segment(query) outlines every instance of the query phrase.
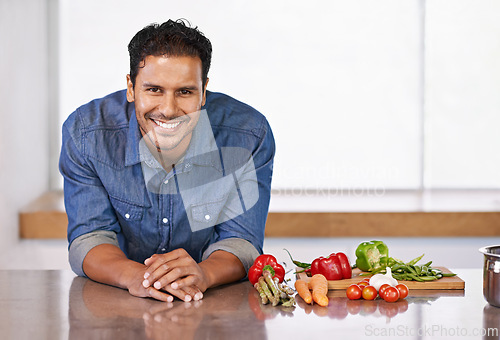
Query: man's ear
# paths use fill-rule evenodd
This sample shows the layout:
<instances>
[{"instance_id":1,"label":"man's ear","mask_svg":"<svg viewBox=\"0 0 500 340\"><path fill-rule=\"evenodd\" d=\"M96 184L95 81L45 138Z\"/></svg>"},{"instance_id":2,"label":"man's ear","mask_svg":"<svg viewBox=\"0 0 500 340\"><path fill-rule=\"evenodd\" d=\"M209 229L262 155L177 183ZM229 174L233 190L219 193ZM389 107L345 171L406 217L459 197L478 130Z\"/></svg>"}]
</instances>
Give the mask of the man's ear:
<instances>
[{"instance_id":1,"label":"man's ear","mask_svg":"<svg viewBox=\"0 0 500 340\"><path fill-rule=\"evenodd\" d=\"M127 81L127 94L126 92L128 102L134 102L134 96L135 98L134 91L134 86L131 80L131 78L129 74L128 73L126 77Z\"/></svg>"},{"instance_id":2,"label":"man's ear","mask_svg":"<svg viewBox=\"0 0 500 340\"><path fill-rule=\"evenodd\" d=\"M204 86L203 91L202 106L205 105L206 99L206 90L209 80L208 76Z\"/></svg>"}]
</instances>

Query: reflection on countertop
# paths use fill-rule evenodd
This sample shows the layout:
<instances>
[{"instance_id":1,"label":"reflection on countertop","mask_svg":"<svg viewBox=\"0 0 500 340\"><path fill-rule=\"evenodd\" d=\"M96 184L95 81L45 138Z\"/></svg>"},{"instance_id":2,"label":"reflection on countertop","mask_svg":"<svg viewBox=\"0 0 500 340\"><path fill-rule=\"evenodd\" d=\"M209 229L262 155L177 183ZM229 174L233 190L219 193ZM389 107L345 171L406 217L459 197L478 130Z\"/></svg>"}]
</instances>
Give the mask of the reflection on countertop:
<instances>
[{"instance_id":1,"label":"reflection on countertop","mask_svg":"<svg viewBox=\"0 0 500 340\"><path fill-rule=\"evenodd\" d=\"M188 303L176 300L172 303L167 303L145 298L134 297L124 290L97 283L82 277L75 277L70 288L69 310L70 338L94 339L98 338L135 339L145 338L152 339L206 339L237 338L256 337L260 339L266 339L265 325L257 318L249 307L249 297L254 290L252 286L245 282L224 286L207 291L203 300Z\"/></svg>"},{"instance_id":2,"label":"reflection on countertop","mask_svg":"<svg viewBox=\"0 0 500 340\"><path fill-rule=\"evenodd\" d=\"M470 339L497 339L500 326L500 308L489 306L482 296L482 274L480 269L456 269L457 274L466 282L466 290L412 290L406 299L395 303L388 303L379 299L372 301L359 300L353 301L347 299L343 290L328 291L330 302L327 307L306 304L297 296L297 306L289 308L261 304L257 291L246 281L209 289L201 301L187 303L178 300L168 303L132 296L125 290L97 283L85 278L75 276L70 271L48 271L0 270L0 328L2 339L162 339L166 338L199 339L276 339L318 336L327 338L356 339L367 337L402 338L460 337Z\"/></svg>"}]
</instances>

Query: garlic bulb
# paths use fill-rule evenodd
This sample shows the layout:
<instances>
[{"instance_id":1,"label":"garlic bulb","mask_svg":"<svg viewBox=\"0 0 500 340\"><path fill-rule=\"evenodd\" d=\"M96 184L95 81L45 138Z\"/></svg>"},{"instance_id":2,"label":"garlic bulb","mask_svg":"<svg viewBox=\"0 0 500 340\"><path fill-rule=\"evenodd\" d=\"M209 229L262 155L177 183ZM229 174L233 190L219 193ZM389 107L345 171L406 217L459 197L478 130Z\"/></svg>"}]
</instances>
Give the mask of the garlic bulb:
<instances>
[{"instance_id":1,"label":"garlic bulb","mask_svg":"<svg viewBox=\"0 0 500 340\"><path fill-rule=\"evenodd\" d=\"M383 284L388 284L391 286L395 286L399 283L392 276L391 268L390 267L386 267L386 274L376 274L371 277L369 281L369 285L375 287L377 291L378 291Z\"/></svg>"}]
</instances>

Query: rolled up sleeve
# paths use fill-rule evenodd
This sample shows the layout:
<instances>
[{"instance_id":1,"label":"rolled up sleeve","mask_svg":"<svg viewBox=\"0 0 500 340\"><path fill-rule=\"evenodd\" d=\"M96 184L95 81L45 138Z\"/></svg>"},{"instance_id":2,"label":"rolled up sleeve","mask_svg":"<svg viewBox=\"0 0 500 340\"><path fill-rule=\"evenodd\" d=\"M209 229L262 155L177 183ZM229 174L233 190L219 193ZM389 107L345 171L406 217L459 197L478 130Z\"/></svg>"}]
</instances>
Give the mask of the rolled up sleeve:
<instances>
[{"instance_id":1,"label":"rolled up sleeve","mask_svg":"<svg viewBox=\"0 0 500 340\"><path fill-rule=\"evenodd\" d=\"M243 239L237 238L229 238L218 241L212 244L207 248L203 254L202 260L206 260L212 253L218 250L222 250L230 253L236 256L240 260L244 267L246 272L248 272L248 270L254 262L255 258L259 256L259 251L249 242Z\"/></svg>"},{"instance_id":2,"label":"rolled up sleeve","mask_svg":"<svg viewBox=\"0 0 500 340\"><path fill-rule=\"evenodd\" d=\"M102 244L111 244L119 247L119 243L115 232L102 230L99 230L79 236L70 244L69 251L69 259L70 265L72 269L77 275L87 277L83 270L83 263L84 259L90 250L96 246Z\"/></svg>"}]
</instances>

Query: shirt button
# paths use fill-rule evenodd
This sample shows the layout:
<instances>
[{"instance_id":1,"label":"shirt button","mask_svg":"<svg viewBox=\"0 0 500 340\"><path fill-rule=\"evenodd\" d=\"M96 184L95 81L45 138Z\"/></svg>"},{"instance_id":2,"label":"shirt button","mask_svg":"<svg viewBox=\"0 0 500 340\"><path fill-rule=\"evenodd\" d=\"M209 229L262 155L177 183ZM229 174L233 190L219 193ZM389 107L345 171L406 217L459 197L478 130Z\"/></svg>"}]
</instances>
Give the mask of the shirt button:
<instances>
[{"instance_id":1,"label":"shirt button","mask_svg":"<svg viewBox=\"0 0 500 340\"><path fill-rule=\"evenodd\" d=\"M210 214L209 216L208 214L203 217L207 220L211 219L210 218Z\"/></svg>"},{"instance_id":2,"label":"shirt button","mask_svg":"<svg viewBox=\"0 0 500 340\"><path fill-rule=\"evenodd\" d=\"M168 221L168 219L167 218L163 218L163 221L162 219L163 223L167 223Z\"/></svg>"},{"instance_id":3,"label":"shirt button","mask_svg":"<svg viewBox=\"0 0 500 340\"><path fill-rule=\"evenodd\" d=\"M130 214L126 213L125 216L126 219L129 219L130 218Z\"/></svg>"},{"instance_id":4,"label":"shirt button","mask_svg":"<svg viewBox=\"0 0 500 340\"><path fill-rule=\"evenodd\" d=\"M164 181L164 184L168 184L169 180L168 179Z\"/></svg>"},{"instance_id":5,"label":"shirt button","mask_svg":"<svg viewBox=\"0 0 500 340\"><path fill-rule=\"evenodd\" d=\"M162 248L161 251L164 252L167 250L164 248Z\"/></svg>"}]
</instances>

